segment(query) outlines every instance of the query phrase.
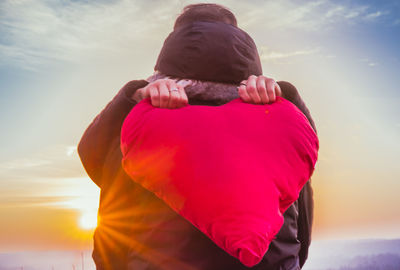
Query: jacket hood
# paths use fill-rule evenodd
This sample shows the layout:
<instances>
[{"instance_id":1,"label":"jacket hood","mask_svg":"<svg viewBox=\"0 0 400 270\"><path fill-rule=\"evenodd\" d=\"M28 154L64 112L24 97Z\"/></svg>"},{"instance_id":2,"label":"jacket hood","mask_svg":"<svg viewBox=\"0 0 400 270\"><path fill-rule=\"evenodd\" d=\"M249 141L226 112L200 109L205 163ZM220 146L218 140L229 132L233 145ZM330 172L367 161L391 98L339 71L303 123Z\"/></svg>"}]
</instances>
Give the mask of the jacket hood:
<instances>
[{"instance_id":1,"label":"jacket hood","mask_svg":"<svg viewBox=\"0 0 400 270\"><path fill-rule=\"evenodd\" d=\"M262 75L262 69L260 60L256 46L252 38L244 31L232 25L220 22L196 22L178 28L170 34L166 39L157 60L155 69L169 76L199 80L220 82L237 84L246 79L251 75Z\"/></svg>"}]
</instances>

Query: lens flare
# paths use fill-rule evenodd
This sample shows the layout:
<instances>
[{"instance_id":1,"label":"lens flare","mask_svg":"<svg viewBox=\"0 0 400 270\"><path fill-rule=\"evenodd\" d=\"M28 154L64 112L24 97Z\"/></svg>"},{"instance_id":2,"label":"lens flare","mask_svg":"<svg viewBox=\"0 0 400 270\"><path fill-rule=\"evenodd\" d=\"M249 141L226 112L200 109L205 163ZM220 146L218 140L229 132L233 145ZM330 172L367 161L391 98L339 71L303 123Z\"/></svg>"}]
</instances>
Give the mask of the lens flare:
<instances>
[{"instance_id":1,"label":"lens flare","mask_svg":"<svg viewBox=\"0 0 400 270\"><path fill-rule=\"evenodd\" d=\"M87 213L82 213L82 214L79 220L79 227L85 230L91 230L97 227L97 216L96 212L85 212Z\"/></svg>"}]
</instances>

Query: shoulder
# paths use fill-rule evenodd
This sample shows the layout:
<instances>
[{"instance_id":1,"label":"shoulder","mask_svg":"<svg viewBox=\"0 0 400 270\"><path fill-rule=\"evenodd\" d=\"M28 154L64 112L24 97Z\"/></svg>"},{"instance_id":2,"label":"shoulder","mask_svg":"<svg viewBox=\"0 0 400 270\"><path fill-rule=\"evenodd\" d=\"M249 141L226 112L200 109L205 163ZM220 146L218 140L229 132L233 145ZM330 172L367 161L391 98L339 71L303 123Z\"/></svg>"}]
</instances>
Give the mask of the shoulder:
<instances>
[{"instance_id":1,"label":"shoulder","mask_svg":"<svg viewBox=\"0 0 400 270\"><path fill-rule=\"evenodd\" d=\"M133 94L135 90L139 89L140 88L144 87L149 83L145 80L131 80L124 85L121 90L125 92L127 94Z\"/></svg>"},{"instance_id":2,"label":"shoulder","mask_svg":"<svg viewBox=\"0 0 400 270\"><path fill-rule=\"evenodd\" d=\"M291 83L287 81L277 81L277 82L281 88L282 87L295 88L295 86Z\"/></svg>"},{"instance_id":3,"label":"shoulder","mask_svg":"<svg viewBox=\"0 0 400 270\"><path fill-rule=\"evenodd\" d=\"M133 102L132 98L130 98L134 95L135 91L146 86L149 83L145 80L130 80L132 81L127 82L120 90L117 96L128 101Z\"/></svg>"},{"instance_id":4,"label":"shoulder","mask_svg":"<svg viewBox=\"0 0 400 270\"><path fill-rule=\"evenodd\" d=\"M281 89L283 97L289 100L293 100L299 97L299 94L297 88L291 83L287 81L279 81L277 82Z\"/></svg>"}]
</instances>

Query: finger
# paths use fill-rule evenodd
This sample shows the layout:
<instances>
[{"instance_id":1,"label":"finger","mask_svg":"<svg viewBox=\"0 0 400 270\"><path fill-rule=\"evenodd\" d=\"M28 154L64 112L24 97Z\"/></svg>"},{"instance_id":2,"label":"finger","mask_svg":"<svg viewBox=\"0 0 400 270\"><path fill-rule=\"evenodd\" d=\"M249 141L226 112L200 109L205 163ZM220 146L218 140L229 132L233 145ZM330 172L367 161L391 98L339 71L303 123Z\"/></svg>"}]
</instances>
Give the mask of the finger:
<instances>
[{"instance_id":1,"label":"finger","mask_svg":"<svg viewBox=\"0 0 400 270\"><path fill-rule=\"evenodd\" d=\"M169 96L169 102L167 106L168 108L173 109L177 108L179 105L180 100L181 96L180 97L179 89L175 82L176 81L170 80L166 83L168 84Z\"/></svg>"},{"instance_id":2,"label":"finger","mask_svg":"<svg viewBox=\"0 0 400 270\"><path fill-rule=\"evenodd\" d=\"M278 83L276 83L275 86L275 92L276 96L282 96L282 92L280 87Z\"/></svg>"},{"instance_id":3,"label":"finger","mask_svg":"<svg viewBox=\"0 0 400 270\"><path fill-rule=\"evenodd\" d=\"M188 104L188 98L186 94L183 86L179 84L177 84L180 96L180 101L178 107L180 107L184 106Z\"/></svg>"},{"instance_id":4,"label":"finger","mask_svg":"<svg viewBox=\"0 0 400 270\"><path fill-rule=\"evenodd\" d=\"M275 91L275 85L276 83L274 79L268 78L266 82L267 92L267 94L269 98L269 102L274 102L276 98Z\"/></svg>"},{"instance_id":5,"label":"finger","mask_svg":"<svg viewBox=\"0 0 400 270\"><path fill-rule=\"evenodd\" d=\"M251 103L252 100L248 94L247 89L246 91L246 86L244 85L240 85L238 88L238 92L239 96L243 101L247 103Z\"/></svg>"},{"instance_id":6,"label":"finger","mask_svg":"<svg viewBox=\"0 0 400 270\"><path fill-rule=\"evenodd\" d=\"M153 85L149 85L151 84L147 85L148 86L144 87L142 91L140 91L140 89L136 90L141 92L140 94L140 95L142 99L149 98L150 98L150 92L149 90L152 86L153 88Z\"/></svg>"},{"instance_id":7,"label":"finger","mask_svg":"<svg viewBox=\"0 0 400 270\"><path fill-rule=\"evenodd\" d=\"M167 108L169 103L170 95L167 83L165 81L161 81L158 85L158 89L160 94L160 108Z\"/></svg>"},{"instance_id":8,"label":"finger","mask_svg":"<svg viewBox=\"0 0 400 270\"><path fill-rule=\"evenodd\" d=\"M151 102L154 107L159 107L160 105L160 98L158 89L155 87L153 86L148 88L150 89L148 90L150 94Z\"/></svg>"},{"instance_id":9,"label":"finger","mask_svg":"<svg viewBox=\"0 0 400 270\"><path fill-rule=\"evenodd\" d=\"M194 81L185 79L186 80L181 80L177 82L178 88L181 92L181 96L183 104L182 106L189 104L188 96L187 96L185 88L194 84ZM181 86L182 88L182 89L180 88Z\"/></svg>"},{"instance_id":10,"label":"finger","mask_svg":"<svg viewBox=\"0 0 400 270\"><path fill-rule=\"evenodd\" d=\"M252 76L251 75L247 81L247 84L246 89L253 102L254 103L258 104L261 103L261 99L257 91L256 85L256 81L257 77L253 75Z\"/></svg>"},{"instance_id":11,"label":"finger","mask_svg":"<svg viewBox=\"0 0 400 270\"><path fill-rule=\"evenodd\" d=\"M177 91L173 90L175 91L170 91L170 97L169 101L168 108L173 109L178 108L180 104L180 95L179 91Z\"/></svg>"},{"instance_id":12,"label":"finger","mask_svg":"<svg viewBox=\"0 0 400 270\"><path fill-rule=\"evenodd\" d=\"M185 87L189 85L192 85L193 83L193 81L192 80L185 79L177 81L177 85L179 85Z\"/></svg>"},{"instance_id":13,"label":"finger","mask_svg":"<svg viewBox=\"0 0 400 270\"><path fill-rule=\"evenodd\" d=\"M261 101L262 104L266 104L269 102L269 98L268 98L266 86L265 81L265 77L261 76L259 76L256 82L257 91L260 97Z\"/></svg>"},{"instance_id":14,"label":"finger","mask_svg":"<svg viewBox=\"0 0 400 270\"><path fill-rule=\"evenodd\" d=\"M145 88L141 88L134 91L134 92L132 96L130 97L134 100L138 102L139 102L145 98L144 94L146 89Z\"/></svg>"}]
</instances>

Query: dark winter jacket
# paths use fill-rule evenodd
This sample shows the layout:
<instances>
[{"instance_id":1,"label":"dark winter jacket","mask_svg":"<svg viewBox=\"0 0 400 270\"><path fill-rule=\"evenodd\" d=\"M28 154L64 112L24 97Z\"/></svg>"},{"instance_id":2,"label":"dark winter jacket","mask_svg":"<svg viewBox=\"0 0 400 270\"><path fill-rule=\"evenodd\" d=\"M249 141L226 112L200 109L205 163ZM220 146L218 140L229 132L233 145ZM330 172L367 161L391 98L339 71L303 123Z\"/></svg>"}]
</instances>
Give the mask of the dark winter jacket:
<instances>
[{"instance_id":1,"label":"dark winter jacket","mask_svg":"<svg viewBox=\"0 0 400 270\"><path fill-rule=\"evenodd\" d=\"M78 151L82 162L89 176L101 189L99 209L99 225L95 232L93 257L99 269L113 269L117 270L130 269L197 269L201 270L248 269L237 260L218 247L191 224L172 210L161 200L153 194L131 180L121 167L120 130L124 119L136 103L131 97L136 89L146 86L147 81L130 81L121 89L117 95L95 119L86 130L78 146ZM239 29L225 24L198 23L178 30L185 37L184 41L190 40L194 43L183 48L169 45L174 43L174 38L180 39L180 35L172 33L166 41L158 59L157 66L164 74L173 75L179 71L182 78L217 80L222 76L224 82L236 83L254 72L256 76L262 73L254 42ZM291 205L284 214L284 224L261 263L250 269L264 269L268 270L281 269L299 269L306 260L311 238L311 228L313 217L313 201L311 184L309 180L302 190L297 201ZM190 104L218 106L238 97L237 91L225 91L221 92L204 89L200 92L187 92ZM294 86L287 82L278 82L285 98L295 104L306 116L315 130L310 114ZM213 66L213 71L209 73L210 54L217 57L223 53L229 56L219 59ZM184 53L167 65L169 56L176 48ZM192 61L194 56L197 60L193 62L198 64L192 73L190 65L182 69L180 64ZM224 32L222 46L219 36L219 30ZM217 44L212 44L213 40L218 40ZM206 44L202 40L209 40ZM232 38L226 33L231 33Z\"/></svg>"}]
</instances>

